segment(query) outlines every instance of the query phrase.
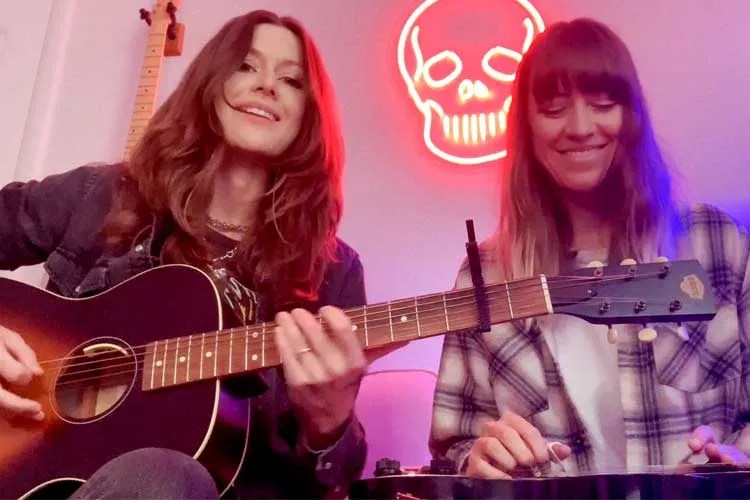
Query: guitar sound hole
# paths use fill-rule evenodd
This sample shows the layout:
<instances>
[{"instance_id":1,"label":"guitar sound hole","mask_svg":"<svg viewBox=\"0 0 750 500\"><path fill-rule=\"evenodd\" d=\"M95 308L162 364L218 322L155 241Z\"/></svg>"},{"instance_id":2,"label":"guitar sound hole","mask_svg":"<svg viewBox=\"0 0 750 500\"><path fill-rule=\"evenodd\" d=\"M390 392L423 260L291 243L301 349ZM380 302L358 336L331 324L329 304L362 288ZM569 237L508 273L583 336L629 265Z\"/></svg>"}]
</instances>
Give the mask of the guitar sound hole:
<instances>
[{"instance_id":1,"label":"guitar sound hole","mask_svg":"<svg viewBox=\"0 0 750 500\"><path fill-rule=\"evenodd\" d=\"M111 412L124 400L133 384L137 370L137 357L129 346L121 344L114 339L109 339L105 342L99 339L78 347L67 356L63 367L55 383L54 398L54 407L59 416L65 420L79 423L98 419Z\"/></svg>"}]
</instances>

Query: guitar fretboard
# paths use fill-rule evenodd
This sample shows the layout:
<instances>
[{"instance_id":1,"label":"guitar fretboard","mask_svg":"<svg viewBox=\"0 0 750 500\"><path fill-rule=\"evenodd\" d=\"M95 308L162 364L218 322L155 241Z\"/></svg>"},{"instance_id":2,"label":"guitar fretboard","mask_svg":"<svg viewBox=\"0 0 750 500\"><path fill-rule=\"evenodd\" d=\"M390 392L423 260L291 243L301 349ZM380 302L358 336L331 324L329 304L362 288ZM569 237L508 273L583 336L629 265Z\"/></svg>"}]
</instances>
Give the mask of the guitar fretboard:
<instances>
[{"instance_id":1,"label":"guitar fretboard","mask_svg":"<svg viewBox=\"0 0 750 500\"><path fill-rule=\"evenodd\" d=\"M164 340L152 343L147 346L143 370L143 390L149 390L249 372L278 365L282 362L273 338L276 323L268 322L255 325ZM352 328L365 350L396 343L474 329L479 323L474 289L462 289L449 292L392 301L350 309L346 312L352 322ZM498 323L551 313L552 309L546 278L541 277L485 286L491 323Z\"/></svg>"},{"instance_id":2,"label":"guitar fretboard","mask_svg":"<svg viewBox=\"0 0 750 500\"><path fill-rule=\"evenodd\" d=\"M163 56L169 19L162 15L154 16L148 34L136 94L133 110L130 121L124 155L124 159L129 159L133 149L141 138L155 110L157 98L157 92L162 68Z\"/></svg>"}]
</instances>

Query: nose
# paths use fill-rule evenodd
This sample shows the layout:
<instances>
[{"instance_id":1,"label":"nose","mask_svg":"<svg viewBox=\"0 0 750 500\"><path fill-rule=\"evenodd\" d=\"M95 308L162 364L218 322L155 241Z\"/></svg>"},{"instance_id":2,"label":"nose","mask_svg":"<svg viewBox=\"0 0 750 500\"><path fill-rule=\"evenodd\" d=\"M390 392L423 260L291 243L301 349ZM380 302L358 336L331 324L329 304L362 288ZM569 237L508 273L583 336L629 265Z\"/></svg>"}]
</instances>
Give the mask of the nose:
<instances>
[{"instance_id":1,"label":"nose","mask_svg":"<svg viewBox=\"0 0 750 500\"><path fill-rule=\"evenodd\" d=\"M591 136L595 131L595 121L593 116L593 112L588 105L580 100L576 100L569 113L565 130L568 135L575 138L585 138Z\"/></svg>"},{"instance_id":2,"label":"nose","mask_svg":"<svg viewBox=\"0 0 750 500\"><path fill-rule=\"evenodd\" d=\"M459 85L458 91L460 103L464 103L472 99L483 100L490 98L490 92L487 86L483 82L478 80L474 81L464 79Z\"/></svg>"},{"instance_id":3,"label":"nose","mask_svg":"<svg viewBox=\"0 0 750 500\"><path fill-rule=\"evenodd\" d=\"M276 78L272 71L269 71L265 69L259 69L255 75L255 79L252 86L252 91L263 93L270 96L276 96Z\"/></svg>"}]
</instances>

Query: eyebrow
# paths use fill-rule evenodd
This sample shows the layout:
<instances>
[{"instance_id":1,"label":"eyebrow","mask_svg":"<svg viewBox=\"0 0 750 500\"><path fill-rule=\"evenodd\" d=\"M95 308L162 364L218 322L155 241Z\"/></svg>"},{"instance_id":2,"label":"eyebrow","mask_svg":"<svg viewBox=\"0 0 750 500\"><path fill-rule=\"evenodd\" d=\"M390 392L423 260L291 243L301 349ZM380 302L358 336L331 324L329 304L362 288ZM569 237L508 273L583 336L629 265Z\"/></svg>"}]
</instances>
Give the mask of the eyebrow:
<instances>
[{"instance_id":1,"label":"eyebrow","mask_svg":"<svg viewBox=\"0 0 750 500\"><path fill-rule=\"evenodd\" d=\"M290 67L288 66L296 67L300 69L304 69L300 62L289 59L282 59L277 66L282 67ZM253 55L265 60L268 60L265 54L261 52L254 48L250 48L248 52L248 56Z\"/></svg>"}]
</instances>

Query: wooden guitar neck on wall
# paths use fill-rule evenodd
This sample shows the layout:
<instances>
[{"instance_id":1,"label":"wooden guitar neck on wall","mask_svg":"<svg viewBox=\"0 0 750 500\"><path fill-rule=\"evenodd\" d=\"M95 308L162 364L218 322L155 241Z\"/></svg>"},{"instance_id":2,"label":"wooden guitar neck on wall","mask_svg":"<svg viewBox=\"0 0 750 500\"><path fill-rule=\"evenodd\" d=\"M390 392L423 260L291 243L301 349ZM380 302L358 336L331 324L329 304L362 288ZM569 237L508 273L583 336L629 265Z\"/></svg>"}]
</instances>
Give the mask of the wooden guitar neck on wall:
<instances>
[{"instance_id":1,"label":"wooden guitar neck on wall","mask_svg":"<svg viewBox=\"0 0 750 500\"><path fill-rule=\"evenodd\" d=\"M180 0L157 0L152 11L140 8L140 16L149 26L146 44L138 82L135 101L130 121L124 155L124 159L128 159L133 149L141 138L150 119L155 111L163 58L182 55L184 35L184 24L176 22L176 13Z\"/></svg>"}]
</instances>

